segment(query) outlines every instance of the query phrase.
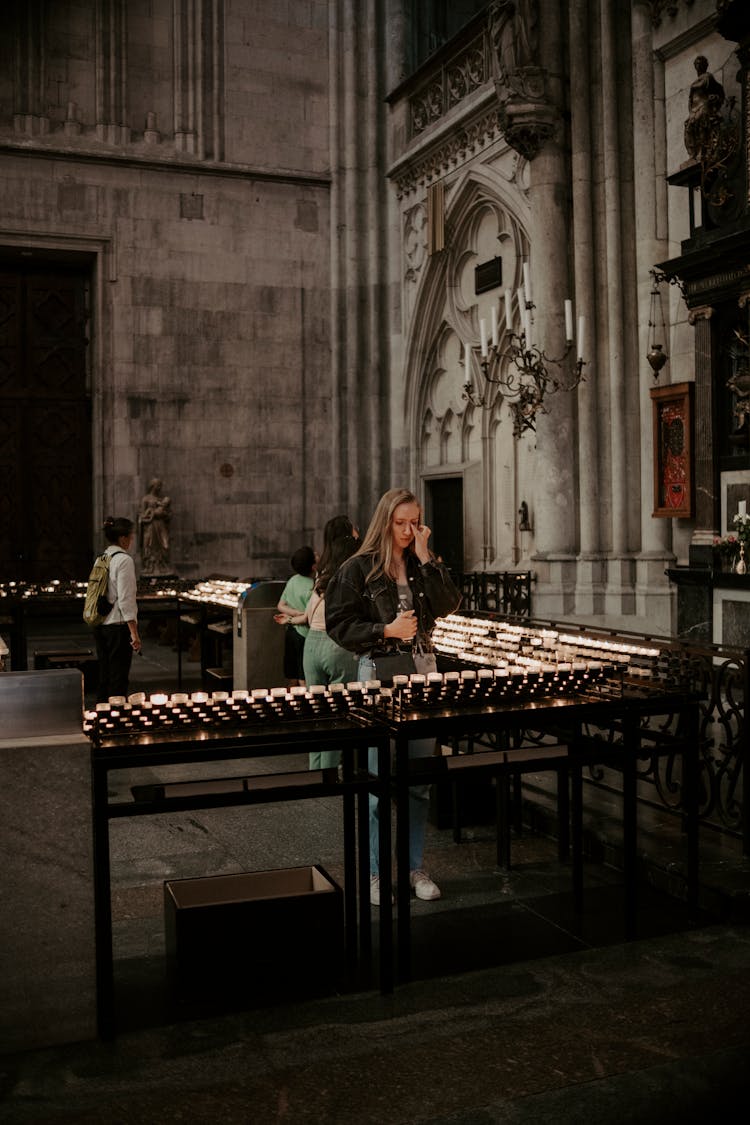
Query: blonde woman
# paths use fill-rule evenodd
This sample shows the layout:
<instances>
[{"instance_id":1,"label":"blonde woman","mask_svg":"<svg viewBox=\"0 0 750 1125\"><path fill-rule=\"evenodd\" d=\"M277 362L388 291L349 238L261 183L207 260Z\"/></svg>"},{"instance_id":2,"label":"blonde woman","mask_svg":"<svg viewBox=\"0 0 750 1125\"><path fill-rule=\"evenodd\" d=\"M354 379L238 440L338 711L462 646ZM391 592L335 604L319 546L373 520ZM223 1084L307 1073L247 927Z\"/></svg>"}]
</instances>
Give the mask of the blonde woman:
<instances>
[{"instance_id":1,"label":"blonde woman","mask_svg":"<svg viewBox=\"0 0 750 1125\"><path fill-rule=\"evenodd\" d=\"M325 601L326 628L329 636L343 648L359 655L359 680L374 679L374 660L380 655L407 650L420 654L421 671L436 667L430 637L437 619L457 610L461 598L445 566L434 557L428 546L431 530L423 524L421 505L415 495L406 489L391 489L381 497L358 552L341 566L329 584ZM412 786L410 790L409 846L411 886L418 898L429 901L439 898L442 892L423 867L424 838L428 811L429 786ZM378 800L370 797L370 845L371 903L380 905L378 857ZM429 756L434 752L434 739L410 741L409 757ZM370 751L370 770L376 772L375 754Z\"/></svg>"}]
</instances>

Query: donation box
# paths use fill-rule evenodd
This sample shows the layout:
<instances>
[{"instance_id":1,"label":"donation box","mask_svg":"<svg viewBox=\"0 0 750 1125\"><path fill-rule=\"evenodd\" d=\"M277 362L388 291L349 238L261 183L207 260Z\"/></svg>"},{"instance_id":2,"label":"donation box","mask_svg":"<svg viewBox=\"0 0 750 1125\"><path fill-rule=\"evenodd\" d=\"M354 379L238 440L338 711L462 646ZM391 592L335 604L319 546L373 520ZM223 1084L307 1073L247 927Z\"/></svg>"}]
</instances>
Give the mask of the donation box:
<instances>
[{"instance_id":1,"label":"donation box","mask_svg":"<svg viewBox=\"0 0 750 1125\"><path fill-rule=\"evenodd\" d=\"M259 688L281 687L285 685L283 663L285 628L274 621L274 614L285 583L270 580L253 583L239 595L237 606L233 612L233 688L239 690L249 690Z\"/></svg>"},{"instance_id":2,"label":"donation box","mask_svg":"<svg viewBox=\"0 0 750 1125\"><path fill-rule=\"evenodd\" d=\"M180 999L189 1002L211 996L263 1001L330 992L339 985L343 969L343 891L321 866L312 866L166 881L164 885L165 915L165 941L170 979Z\"/></svg>"}]
</instances>

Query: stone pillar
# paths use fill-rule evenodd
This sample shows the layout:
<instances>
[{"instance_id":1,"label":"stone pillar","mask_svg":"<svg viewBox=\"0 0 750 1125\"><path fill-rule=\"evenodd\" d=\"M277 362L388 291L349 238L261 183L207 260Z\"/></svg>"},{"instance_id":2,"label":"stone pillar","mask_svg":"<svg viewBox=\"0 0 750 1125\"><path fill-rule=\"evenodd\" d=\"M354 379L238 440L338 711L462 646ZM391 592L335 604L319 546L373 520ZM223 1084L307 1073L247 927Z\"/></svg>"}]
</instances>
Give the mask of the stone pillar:
<instances>
[{"instance_id":1,"label":"stone pillar","mask_svg":"<svg viewBox=\"0 0 750 1125\"><path fill-rule=\"evenodd\" d=\"M632 558L629 554L632 542L630 524L632 465L629 461L628 451L625 337L624 327L625 311L621 182L621 140L617 94L618 54L614 10L608 0L600 0L601 38L601 71L611 79L603 92L602 127L601 131L602 147L605 265L606 288L606 322L602 325L606 331L608 366L610 432L610 533L611 551L605 596L605 611L609 614L634 613Z\"/></svg>"},{"instance_id":2,"label":"stone pillar","mask_svg":"<svg viewBox=\"0 0 750 1125\"><path fill-rule=\"evenodd\" d=\"M126 124L127 90L127 12L126 5L115 0L97 0L96 11L96 132L99 140L114 145L127 143L130 139L130 130Z\"/></svg>"},{"instance_id":3,"label":"stone pillar","mask_svg":"<svg viewBox=\"0 0 750 1125\"><path fill-rule=\"evenodd\" d=\"M549 142L534 161L532 169L530 239L530 258L538 342L550 356L559 356L564 349L564 317L562 301L570 290L566 200L561 189L565 177L564 158L559 146ZM561 390L545 397L545 405L550 413L537 416L536 492L534 505L537 552L542 557L559 556L572 557L576 550L576 435L574 394Z\"/></svg>"},{"instance_id":4,"label":"stone pillar","mask_svg":"<svg viewBox=\"0 0 750 1125\"><path fill-rule=\"evenodd\" d=\"M640 551L636 558L636 614L666 632L673 632L674 596L664 572L674 561L671 545L671 520L653 517L654 463L651 388L653 381L645 357L649 347L649 327L652 284L649 271L668 254L668 243L657 228L657 216L667 214L666 183L666 125L664 113L663 63L654 58L650 4L643 0L632 7L632 32L633 116L635 163L638 172L634 182L635 211L638 216L636 255L638 325L638 364L640 436ZM669 351L669 340L661 341Z\"/></svg>"},{"instance_id":5,"label":"stone pillar","mask_svg":"<svg viewBox=\"0 0 750 1125\"><path fill-rule=\"evenodd\" d=\"M224 160L224 91L222 54L224 30L223 0L186 0L181 4L175 4L173 14L174 61L173 66L173 127L176 151L195 154L199 159L218 161Z\"/></svg>"},{"instance_id":6,"label":"stone pillar","mask_svg":"<svg viewBox=\"0 0 750 1125\"><path fill-rule=\"evenodd\" d=\"M548 0L543 4L517 5L512 48L508 48L502 18L496 25L496 37L507 44L499 61L500 75L497 84L501 107L501 124L508 143L530 162L530 266L534 312L534 342L553 358L564 351L564 299L571 295L569 224L569 194L565 131L561 111L563 104L562 20L559 0ZM536 415L536 482L534 502L538 582L534 598L539 615L567 613L573 609L577 534L576 507L577 485L575 399L572 393L561 390L544 399L549 413ZM533 17L537 13L542 21L537 35ZM570 371L563 369L562 380L570 380ZM508 68L508 59L514 60L517 66Z\"/></svg>"},{"instance_id":7,"label":"stone pillar","mask_svg":"<svg viewBox=\"0 0 750 1125\"><path fill-rule=\"evenodd\" d=\"M49 118L44 114L46 73L45 34L45 8L43 0L28 0L27 4L17 6L22 18L15 44L14 103L14 132L35 135L43 135L49 132Z\"/></svg>"},{"instance_id":8,"label":"stone pillar","mask_svg":"<svg viewBox=\"0 0 750 1125\"><path fill-rule=\"evenodd\" d=\"M342 506L359 525L366 527L380 493L392 483L416 487L417 481L391 479L388 398L389 375L386 322L388 226L385 199L385 142L382 131L382 103L385 96L384 67L388 66L374 46L379 42L378 6L374 0L335 0L330 13L332 188L331 202L332 322L332 372L334 433L338 444L334 451L334 506Z\"/></svg>"},{"instance_id":9,"label":"stone pillar","mask_svg":"<svg viewBox=\"0 0 750 1125\"><path fill-rule=\"evenodd\" d=\"M595 286L592 124L591 101L592 96L589 51L592 42L587 0L571 0L569 8L571 135L574 288L575 315L585 317L587 332L584 379L577 391L578 484L580 537L576 579L576 612L588 615L602 613L605 565L601 545L601 507L599 461L598 387L601 374L597 362L597 351Z\"/></svg>"}]
</instances>

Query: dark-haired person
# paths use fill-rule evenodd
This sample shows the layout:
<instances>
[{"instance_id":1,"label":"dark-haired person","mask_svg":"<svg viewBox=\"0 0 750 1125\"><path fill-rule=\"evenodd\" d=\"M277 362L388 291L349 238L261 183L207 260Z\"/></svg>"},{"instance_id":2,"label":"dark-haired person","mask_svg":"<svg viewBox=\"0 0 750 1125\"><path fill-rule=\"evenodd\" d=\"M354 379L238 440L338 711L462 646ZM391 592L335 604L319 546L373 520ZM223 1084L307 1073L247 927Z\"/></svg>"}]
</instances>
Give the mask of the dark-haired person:
<instances>
[{"instance_id":1,"label":"dark-haired person","mask_svg":"<svg viewBox=\"0 0 750 1125\"><path fill-rule=\"evenodd\" d=\"M341 514L328 519L324 529L324 551L327 546L335 540L344 538L350 536L357 540L359 539L359 533L357 528L352 522L348 516Z\"/></svg>"},{"instance_id":2,"label":"dark-haired person","mask_svg":"<svg viewBox=\"0 0 750 1125\"><path fill-rule=\"evenodd\" d=\"M437 619L457 610L461 598L445 566L427 548L431 530L422 523L422 508L416 496L406 489L391 489L381 497L359 550L339 568L329 584L325 600L326 628L331 639L359 656L358 680L374 680L374 657L394 649L410 649L418 655L421 672L436 666L430 637ZM438 899L442 893L423 868L424 837L428 812L429 786L411 786L409 792L409 849L411 886L418 898L428 900ZM378 800L370 797L370 845L371 903L380 905L378 854ZM435 739L422 739L409 741L409 757L429 757L434 751ZM376 772L375 754L370 752L370 770Z\"/></svg>"},{"instance_id":3,"label":"dark-haired person","mask_svg":"<svg viewBox=\"0 0 750 1125\"><path fill-rule=\"evenodd\" d=\"M316 563L316 555L311 546L304 546L295 551L290 561L290 565L295 572L286 583L277 606L278 613L274 617L275 622L286 626L283 663L283 669L288 688L304 684L303 651L308 629L306 624L293 625L289 624L288 618L304 612L313 588L313 575Z\"/></svg>"},{"instance_id":4,"label":"dark-haired person","mask_svg":"<svg viewBox=\"0 0 750 1125\"><path fill-rule=\"evenodd\" d=\"M112 608L102 623L94 629L98 660L98 702L105 702L112 696L126 696L133 651L141 652L141 641L138 629L135 564L129 552L133 540L134 526L132 521L126 518L107 517L102 528L108 544L104 554L110 556L107 595Z\"/></svg>"},{"instance_id":5,"label":"dark-haired person","mask_svg":"<svg viewBox=\"0 0 750 1125\"><path fill-rule=\"evenodd\" d=\"M351 533L355 530L346 517L335 517L326 524L324 531L325 545L316 571L314 587L304 614L291 616L287 619L290 624L305 623L310 627L305 641L303 657L304 679L308 686L350 682L356 679L358 670L358 657L335 642L327 635L325 620L325 593L331 579L342 563L356 551L359 540ZM309 765L311 769L337 768L341 761L341 750L315 750L309 754Z\"/></svg>"}]
</instances>

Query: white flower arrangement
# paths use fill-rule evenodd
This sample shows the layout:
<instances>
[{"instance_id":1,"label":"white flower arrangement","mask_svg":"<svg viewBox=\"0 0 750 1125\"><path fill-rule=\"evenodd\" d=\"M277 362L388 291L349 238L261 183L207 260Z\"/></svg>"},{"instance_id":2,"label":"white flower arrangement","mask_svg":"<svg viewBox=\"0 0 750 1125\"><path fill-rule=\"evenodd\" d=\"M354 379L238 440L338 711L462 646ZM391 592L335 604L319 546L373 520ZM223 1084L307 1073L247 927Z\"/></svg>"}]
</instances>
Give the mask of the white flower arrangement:
<instances>
[{"instance_id":1,"label":"white flower arrangement","mask_svg":"<svg viewBox=\"0 0 750 1125\"><path fill-rule=\"evenodd\" d=\"M750 515L738 513L733 518L733 522L739 542L744 545L750 544Z\"/></svg>"}]
</instances>

